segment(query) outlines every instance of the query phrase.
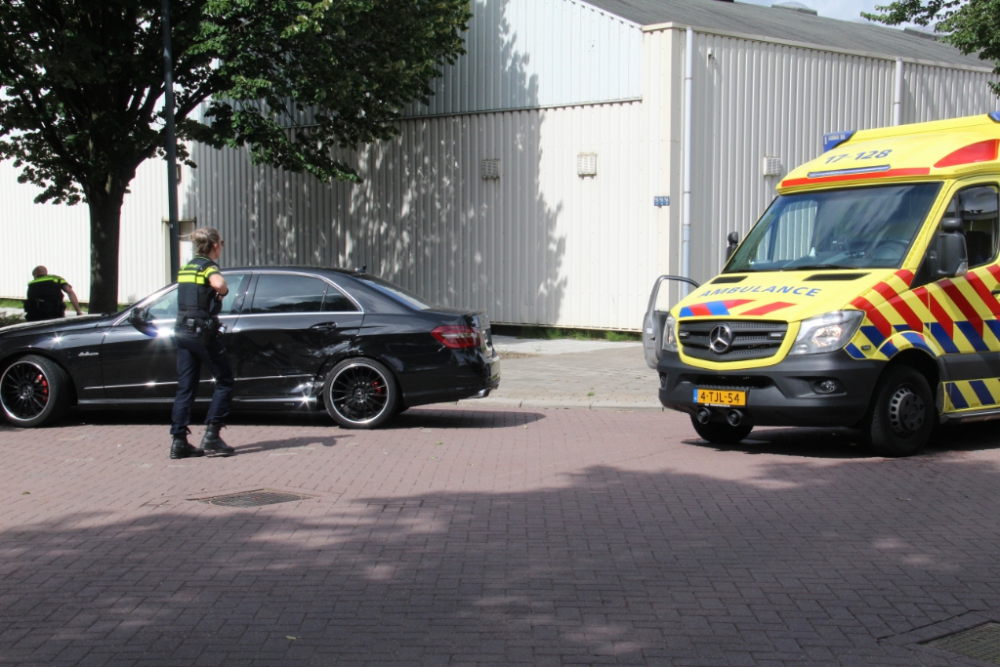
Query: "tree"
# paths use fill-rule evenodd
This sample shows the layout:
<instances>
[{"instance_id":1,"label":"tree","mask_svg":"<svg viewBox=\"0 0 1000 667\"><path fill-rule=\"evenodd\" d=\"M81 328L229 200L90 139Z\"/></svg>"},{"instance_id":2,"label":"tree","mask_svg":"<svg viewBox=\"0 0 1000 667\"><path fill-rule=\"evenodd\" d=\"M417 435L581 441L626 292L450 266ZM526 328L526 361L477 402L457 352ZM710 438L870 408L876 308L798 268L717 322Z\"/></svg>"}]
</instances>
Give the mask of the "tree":
<instances>
[{"instance_id":1,"label":"tree","mask_svg":"<svg viewBox=\"0 0 1000 667\"><path fill-rule=\"evenodd\" d=\"M215 147L247 145L254 162L312 174L321 180L359 180L352 167L332 158L335 149L392 137L401 106L414 99L426 100L442 62L452 63L463 51L462 35L471 17L467 0L171 0L177 139L201 141ZM90 307L95 312L113 312L117 307L120 215L125 194L141 162L164 153L165 137L162 114L163 74L160 0L2 0L0 14L0 159L11 159L20 171L19 181L42 187L37 203L88 204L90 213L91 276ZM180 144L179 157L189 160Z\"/></svg>"},{"instance_id":2,"label":"tree","mask_svg":"<svg viewBox=\"0 0 1000 667\"><path fill-rule=\"evenodd\" d=\"M941 40L954 46L966 55L977 53L980 59L992 62L994 74L1000 75L1000 0L897 0L887 5L875 7L882 13L862 13L863 18L889 25L899 25L908 22L923 26L933 25ZM995 95L1000 96L1000 83L991 81L990 85Z\"/></svg>"}]
</instances>

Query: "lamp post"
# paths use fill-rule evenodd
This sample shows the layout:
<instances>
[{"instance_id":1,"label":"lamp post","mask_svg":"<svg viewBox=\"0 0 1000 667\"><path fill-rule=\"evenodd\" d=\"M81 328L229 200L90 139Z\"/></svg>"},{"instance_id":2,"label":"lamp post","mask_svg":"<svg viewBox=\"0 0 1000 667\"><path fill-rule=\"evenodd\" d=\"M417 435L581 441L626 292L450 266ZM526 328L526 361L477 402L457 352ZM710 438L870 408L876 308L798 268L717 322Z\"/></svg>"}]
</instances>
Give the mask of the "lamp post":
<instances>
[{"instance_id":1,"label":"lamp post","mask_svg":"<svg viewBox=\"0 0 1000 667\"><path fill-rule=\"evenodd\" d=\"M164 107L168 177L169 242L170 248L170 270L171 282L176 282L178 278L179 264L179 231L177 189L176 145L171 42L171 35L169 11L169 0L162 0L162 22L165 96Z\"/></svg>"}]
</instances>

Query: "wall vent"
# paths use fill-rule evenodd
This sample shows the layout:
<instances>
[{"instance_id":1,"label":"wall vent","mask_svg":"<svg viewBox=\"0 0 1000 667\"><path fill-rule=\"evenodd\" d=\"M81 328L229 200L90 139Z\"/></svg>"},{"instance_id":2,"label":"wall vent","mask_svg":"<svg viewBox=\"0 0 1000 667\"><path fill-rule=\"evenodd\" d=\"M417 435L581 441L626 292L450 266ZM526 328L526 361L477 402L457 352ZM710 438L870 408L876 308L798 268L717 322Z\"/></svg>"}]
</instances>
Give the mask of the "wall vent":
<instances>
[{"instance_id":1,"label":"wall vent","mask_svg":"<svg viewBox=\"0 0 1000 667\"><path fill-rule=\"evenodd\" d=\"M500 177L500 159L484 159L481 163L481 177L486 180L499 179Z\"/></svg>"},{"instance_id":2,"label":"wall vent","mask_svg":"<svg viewBox=\"0 0 1000 667\"><path fill-rule=\"evenodd\" d=\"M776 157L767 156L763 158L762 171L764 176L780 176L782 168L780 159Z\"/></svg>"},{"instance_id":3,"label":"wall vent","mask_svg":"<svg viewBox=\"0 0 1000 667\"><path fill-rule=\"evenodd\" d=\"M595 177L597 174L597 155L594 153L580 153L577 158L577 174L581 177Z\"/></svg>"}]
</instances>

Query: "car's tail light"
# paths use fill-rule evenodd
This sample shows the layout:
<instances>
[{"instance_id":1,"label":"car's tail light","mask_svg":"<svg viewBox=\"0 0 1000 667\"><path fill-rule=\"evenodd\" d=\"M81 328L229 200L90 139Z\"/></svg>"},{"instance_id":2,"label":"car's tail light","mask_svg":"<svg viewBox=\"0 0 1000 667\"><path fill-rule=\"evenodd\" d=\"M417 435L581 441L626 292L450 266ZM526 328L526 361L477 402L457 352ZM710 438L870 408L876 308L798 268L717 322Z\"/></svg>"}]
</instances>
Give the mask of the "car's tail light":
<instances>
[{"instance_id":1,"label":"car's tail light","mask_svg":"<svg viewBox=\"0 0 1000 667\"><path fill-rule=\"evenodd\" d=\"M434 337L445 346L453 349L479 347L481 343L480 340L480 333L477 329L467 326L453 325L455 326L441 326L435 329L431 332Z\"/></svg>"}]
</instances>

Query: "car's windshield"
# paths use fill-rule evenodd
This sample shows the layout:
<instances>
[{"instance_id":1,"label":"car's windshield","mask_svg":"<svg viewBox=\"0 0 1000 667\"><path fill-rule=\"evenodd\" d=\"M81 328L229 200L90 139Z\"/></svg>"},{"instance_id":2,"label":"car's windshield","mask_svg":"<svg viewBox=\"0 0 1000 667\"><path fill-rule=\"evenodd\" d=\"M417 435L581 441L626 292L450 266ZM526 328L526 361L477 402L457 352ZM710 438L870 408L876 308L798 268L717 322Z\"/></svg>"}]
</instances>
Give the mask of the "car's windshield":
<instances>
[{"instance_id":1,"label":"car's windshield","mask_svg":"<svg viewBox=\"0 0 1000 667\"><path fill-rule=\"evenodd\" d=\"M409 306L418 310L427 310L433 308L433 305L429 303L414 293L390 282L374 276L366 274L355 274L354 277L365 282L374 288L400 301Z\"/></svg>"},{"instance_id":2,"label":"car's windshield","mask_svg":"<svg viewBox=\"0 0 1000 667\"><path fill-rule=\"evenodd\" d=\"M723 273L816 269L899 268L941 188L941 183L920 183L819 191L777 197L727 264Z\"/></svg>"}]
</instances>

